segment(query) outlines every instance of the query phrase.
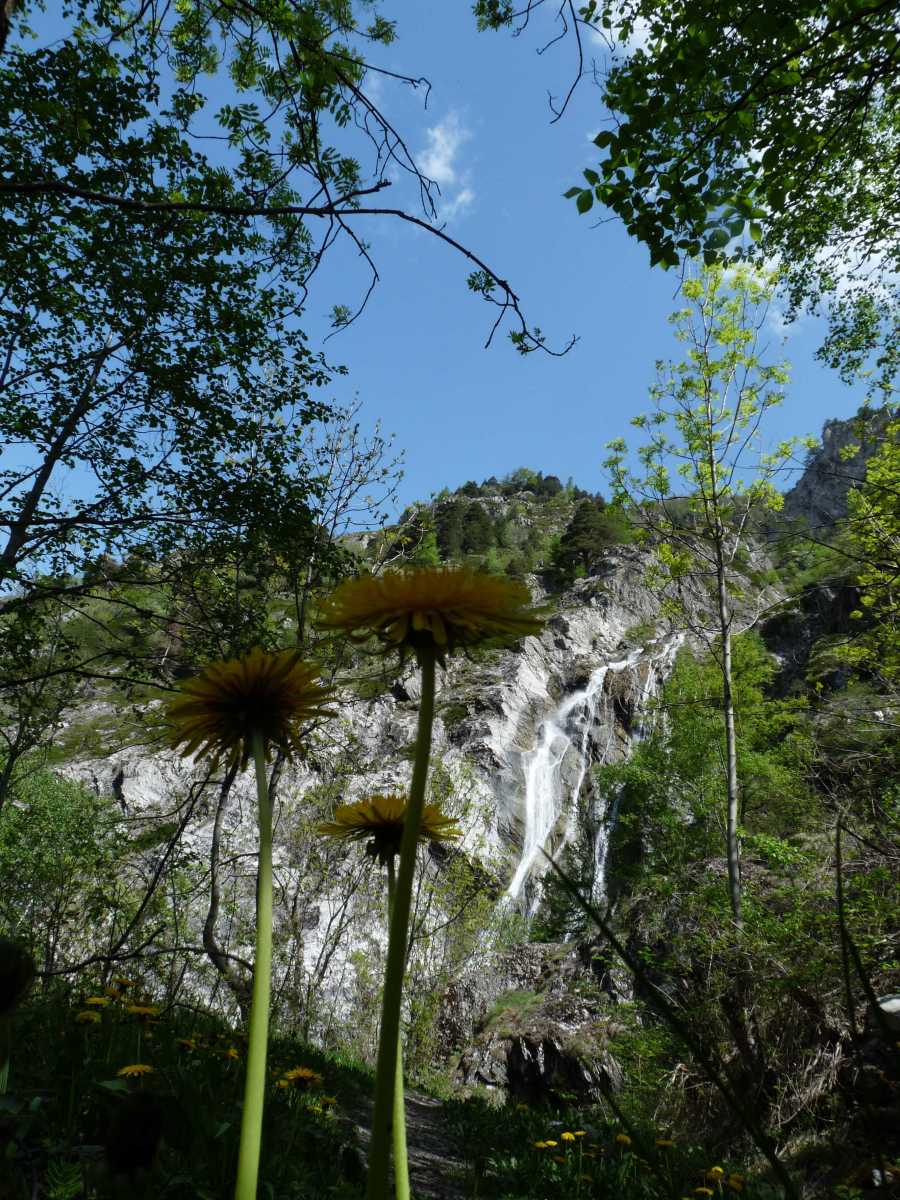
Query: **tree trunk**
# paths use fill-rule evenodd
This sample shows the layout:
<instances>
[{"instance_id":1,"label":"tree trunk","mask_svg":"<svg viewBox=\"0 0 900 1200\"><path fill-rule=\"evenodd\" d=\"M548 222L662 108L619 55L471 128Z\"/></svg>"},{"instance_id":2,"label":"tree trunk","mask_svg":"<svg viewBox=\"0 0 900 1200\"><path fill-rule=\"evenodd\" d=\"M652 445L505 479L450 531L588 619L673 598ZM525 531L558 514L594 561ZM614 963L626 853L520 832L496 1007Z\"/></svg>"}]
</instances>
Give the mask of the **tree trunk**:
<instances>
[{"instance_id":1,"label":"tree trunk","mask_svg":"<svg viewBox=\"0 0 900 1200\"><path fill-rule=\"evenodd\" d=\"M726 779L727 801L726 844L730 901L736 927L740 928L742 923L741 904L741 875L738 831L739 809L739 785L737 769L737 742L734 712L732 676L731 637L731 617L728 606L725 571L720 548L717 547L717 584L718 612L722 645L722 674L726 748Z\"/></svg>"}]
</instances>

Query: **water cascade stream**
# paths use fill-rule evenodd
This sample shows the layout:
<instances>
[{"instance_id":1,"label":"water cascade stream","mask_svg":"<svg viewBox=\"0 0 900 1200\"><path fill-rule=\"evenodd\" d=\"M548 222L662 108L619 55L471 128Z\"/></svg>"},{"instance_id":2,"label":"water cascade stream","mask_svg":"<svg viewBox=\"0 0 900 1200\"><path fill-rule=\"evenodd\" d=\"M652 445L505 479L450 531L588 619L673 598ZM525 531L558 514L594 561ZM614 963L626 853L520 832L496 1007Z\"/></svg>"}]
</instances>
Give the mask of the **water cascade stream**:
<instances>
[{"instance_id":1,"label":"water cascade stream","mask_svg":"<svg viewBox=\"0 0 900 1200\"><path fill-rule=\"evenodd\" d=\"M521 855L505 896L507 905L518 901L527 880L542 871L541 853L561 816L565 814L567 821L563 842L568 842L576 834L579 797L591 764L606 762L614 741L614 721L611 715L606 724L609 731L605 747L592 747L591 740L601 706L611 702L604 689L608 675L635 668L645 658L646 664L645 676L635 713L634 741L640 740L645 732L641 717L644 707L655 694L659 672L667 669L682 640L680 636L648 651L640 647L623 659L603 664L592 673L585 687L564 697L556 709L541 725L537 745L525 758L524 834ZM601 813L594 843L595 881L604 878L609 823ZM539 899L536 894L526 900L526 915L532 915ZM574 764L564 761L574 751Z\"/></svg>"}]
</instances>

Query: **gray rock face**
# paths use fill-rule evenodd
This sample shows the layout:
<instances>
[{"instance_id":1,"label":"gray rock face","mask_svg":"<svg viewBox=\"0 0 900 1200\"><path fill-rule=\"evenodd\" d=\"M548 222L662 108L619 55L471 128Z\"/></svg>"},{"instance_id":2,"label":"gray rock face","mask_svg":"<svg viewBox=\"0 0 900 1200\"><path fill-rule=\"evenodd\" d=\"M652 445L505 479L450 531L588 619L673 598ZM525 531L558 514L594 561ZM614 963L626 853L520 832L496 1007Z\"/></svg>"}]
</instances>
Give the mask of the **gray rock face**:
<instances>
[{"instance_id":1,"label":"gray rock face","mask_svg":"<svg viewBox=\"0 0 900 1200\"><path fill-rule=\"evenodd\" d=\"M800 478L794 487L785 494L783 514L791 520L804 519L813 530L825 530L847 515L847 497L850 490L865 478L866 462L878 449L888 416L882 409L866 414L864 409L856 417L846 420L828 420L823 426L821 446L810 454ZM849 454L850 447L858 447L857 453Z\"/></svg>"},{"instance_id":2,"label":"gray rock face","mask_svg":"<svg viewBox=\"0 0 900 1200\"><path fill-rule=\"evenodd\" d=\"M529 638L514 649L452 659L439 681L431 777L437 795L461 820L466 831L459 850L484 894L505 897L471 955L482 975L514 911L532 912L545 861L539 850L558 851L587 813L597 848L597 880L603 881L607 816L592 795L590 765L620 760L641 733L647 705L671 666L679 642L661 618L662 595L644 585L647 552L623 546L608 555L600 574L580 581L563 597L540 637ZM357 849L322 845L314 824L330 815L331 806L377 792L403 792L409 787L417 719L418 677L411 663L394 683L373 698L362 700L350 686L340 692L338 717L321 730L306 763L285 767L277 791L275 840L276 902L275 994L281 997L282 1018L308 1036L330 1037L330 1030L362 1012L360 1039L371 1038L378 1006L373 1004L384 946L384 880ZM185 940L201 946L207 906L206 874L219 806L215 782L202 789L200 767L166 753L130 748L99 759L70 763L65 772L112 796L134 818L162 816L195 797L179 851L197 873L198 885L182 918ZM223 950L243 960L252 958L256 792L250 772L237 779L220 824L223 902L216 929ZM432 986L449 951L449 934L441 932L441 895L457 855L423 855L420 870L429 906L416 951L422 993ZM483 1007L460 1002L456 1043L462 1042ZM216 980L199 956L196 987L202 997L211 993ZM522 1047L522 1072L537 1052ZM695 612L701 624L706 600L698 595Z\"/></svg>"}]
</instances>

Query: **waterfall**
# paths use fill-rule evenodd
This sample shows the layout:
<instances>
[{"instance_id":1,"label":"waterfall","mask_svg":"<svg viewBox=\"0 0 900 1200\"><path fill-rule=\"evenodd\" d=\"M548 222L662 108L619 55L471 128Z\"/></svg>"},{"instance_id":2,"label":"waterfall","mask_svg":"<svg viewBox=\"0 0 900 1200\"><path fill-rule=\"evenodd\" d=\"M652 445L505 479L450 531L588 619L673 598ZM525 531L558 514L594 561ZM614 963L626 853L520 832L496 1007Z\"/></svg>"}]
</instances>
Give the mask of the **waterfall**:
<instances>
[{"instance_id":1,"label":"waterfall","mask_svg":"<svg viewBox=\"0 0 900 1200\"><path fill-rule=\"evenodd\" d=\"M526 880L534 874L541 874L544 866L541 854L561 816L568 818L561 843L568 843L577 832L578 799L592 763L607 761L613 742L613 719L608 720L609 731L605 747L592 746L591 739L600 706L610 701L603 693L608 675L633 668L644 658L648 659L646 675L635 712L636 723L633 740L640 740L646 732L641 719L645 705L655 694L658 671L667 667L683 639L681 635L664 643L661 651L637 649L621 660L605 663L592 673L585 687L564 697L555 710L540 726L537 745L525 758L524 834L521 855L503 900L510 906L519 899ZM598 815L598 826L594 841L595 882L604 878L610 821L604 811ZM526 915L532 916L537 903L536 897L527 902ZM575 760L574 769L566 770L566 759L571 753Z\"/></svg>"}]
</instances>

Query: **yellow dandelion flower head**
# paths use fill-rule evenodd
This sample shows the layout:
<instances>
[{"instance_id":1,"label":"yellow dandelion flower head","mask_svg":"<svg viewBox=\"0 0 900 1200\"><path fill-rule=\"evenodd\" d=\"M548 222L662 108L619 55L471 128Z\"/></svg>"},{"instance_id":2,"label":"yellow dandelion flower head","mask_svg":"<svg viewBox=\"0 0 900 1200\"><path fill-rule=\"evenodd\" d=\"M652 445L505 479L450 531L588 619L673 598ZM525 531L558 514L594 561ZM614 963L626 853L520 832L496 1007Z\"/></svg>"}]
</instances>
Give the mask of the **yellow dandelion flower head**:
<instances>
[{"instance_id":1,"label":"yellow dandelion flower head","mask_svg":"<svg viewBox=\"0 0 900 1200\"><path fill-rule=\"evenodd\" d=\"M578 1129L574 1131L574 1138L582 1138L587 1136L587 1131Z\"/></svg>"},{"instance_id":2,"label":"yellow dandelion flower head","mask_svg":"<svg viewBox=\"0 0 900 1200\"><path fill-rule=\"evenodd\" d=\"M693 1188L693 1194L697 1196L713 1196L714 1192L711 1188L704 1186Z\"/></svg>"},{"instance_id":3,"label":"yellow dandelion flower head","mask_svg":"<svg viewBox=\"0 0 900 1200\"><path fill-rule=\"evenodd\" d=\"M717 1180L722 1178L725 1174L724 1169L720 1166L714 1166L709 1168L706 1174L707 1179Z\"/></svg>"},{"instance_id":4,"label":"yellow dandelion flower head","mask_svg":"<svg viewBox=\"0 0 900 1200\"><path fill-rule=\"evenodd\" d=\"M100 1023L101 1017L99 1013L93 1010L84 1010L78 1012L75 1017L76 1022L83 1024L93 1024Z\"/></svg>"},{"instance_id":5,"label":"yellow dandelion flower head","mask_svg":"<svg viewBox=\"0 0 900 1200\"><path fill-rule=\"evenodd\" d=\"M545 1147L552 1148L556 1147L558 1143L555 1140L549 1139L545 1141Z\"/></svg>"},{"instance_id":6,"label":"yellow dandelion flower head","mask_svg":"<svg viewBox=\"0 0 900 1200\"><path fill-rule=\"evenodd\" d=\"M520 1103L515 1106L515 1111L520 1113L524 1113L528 1111L528 1105L524 1103Z\"/></svg>"},{"instance_id":7,"label":"yellow dandelion flower head","mask_svg":"<svg viewBox=\"0 0 900 1200\"><path fill-rule=\"evenodd\" d=\"M159 1011L157 1007L149 1005L134 1004L126 1006L126 1011L129 1015L133 1015L139 1020L145 1020L149 1022L150 1019L156 1017Z\"/></svg>"},{"instance_id":8,"label":"yellow dandelion flower head","mask_svg":"<svg viewBox=\"0 0 900 1200\"><path fill-rule=\"evenodd\" d=\"M323 1082L323 1077L315 1071L305 1066L298 1066L284 1072L283 1079L289 1084L301 1089L317 1086Z\"/></svg>"},{"instance_id":9,"label":"yellow dandelion flower head","mask_svg":"<svg viewBox=\"0 0 900 1200\"><path fill-rule=\"evenodd\" d=\"M226 1057L232 1060L238 1060L240 1057L239 1051L234 1047L229 1047L226 1052Z\"/></svg>"},{"instance_id":10,"label":"yellow dandelion flower head","mask_svg":"<svg viewBox=\"0 0 900 1200\"><path fill-rule=\"evenodd\" d=\"M283 1078L276 1081L276 1087L280 1089L286 1089L291 1086L290 1082L286 1079Z\"/></svg>"},{"instance_id":11,"label":"yellow dandelion flower head","mask_svg":"<svg viewBox=\"0 0 900 1200\"><path fill-rule=\"evenodd\" d=\"M367 575L343 581L323 604L318 623L321 628L344 633L358 641L373 635L388 647L419 654L430 649L442 662L445 655L459 648L495 640L506 642L541 632L544 613L531 607L531 598L526 586L519 581L479 574L466 567L447 568L421 568L404 572L390 571L379 576Z\"/></svg>"},{"instance_id":12,"label":"yellow dandelion flower head","mask_svg":"<svg viewBox=\"0 0 900 1200\"><path fill-rule=\"evenodd\" d=\"M675 1143L673 1139L663 1137L657 1138L655 1143L657 1147L665 1149L674 1147Z\"/></svg>"},{"instance_id":13,"label":"yellow dandelion flower head","mask_svg":"<svg viewBox=\"0 0 900 1200\"><path fill-rule=\"evenodd\" d=\"M315 682L320 672L315 665L302 661L296 651L268 653L257 647L244 657L210 664L201 674L183 684L180 697L169 703L166 712L170 728L169 744L184 756L196 754L210 755L216 765L222 760L245 767L251 755L254 735L261 735L266 753L275 746L288 756L301 749L299 726L314 718L332 714L324 706L331 692Z\"/></svg>"},{"instance_id":14,"label":"yellow dandelion flower head","mask_svg":"<svg viewBox=\"0 0 900 1200\"><path fill-rule=\"evenodd\" d=\"M622 1133L618 1133L615 1137L615 1143L624 1147L630 1147L633 1141L629 1135Z\"/></svg>"},{"instance_id":15,"label":"yellow dandelion flower head","mask_svg":"<svg viewBox=\"0 0 900 1200\"><path fill-rule=\"evenodd\" d=\"M126 977L118 976L113 978L112 983L120 989L126 989L135 986L134 981Z\"/></svg>"},{"instance_id":16,"label":"yellow dandelion flower head","mask_svg":"<svg viewBox=\"0 0 900 1200\"><path fill-rule=\"evenodd\" d=\"M117 1071L117 1076L128 1078L144 1076L154 1072L154 1067L147 1064L138 1063L124 1066Z\"/></svg>"},{"instance_id":17,"label":"yellow dandelion flower head","mask_svg":"<svg viewBox=\"0 0 900 1200\"><path fill-rule=\"evenodd\" d=\"M727 1184L729 1189L735 1192L739 1192L743 1191L744 1185L744 1181L742 1176L736 1174L728 1177Z\"/></svg>"},{"instance_id":18,"label":"yellow dandelion flower head","mask_svg":"<svg viewBox=\"0 0 900 1200\"><path fill-rule=\"evenodd\" d=\"M84 1001L84 1006L95 1007L106 1007L110 1002L109 997L103 996L89 996Z\"/></svg>"},{"instance_id":19,"label":"yellow dandelion flower head","mask_svg":"<svg viewBox=\"0 0 900 1200\"><path fill-rule=\"evenodd\" d=\"M331 821L318 825L318 832L323 835L346 840L368 840L367 852L383 863L399 854L407 808L407 798L397 795L373 795L359 802L338 806ZM447 816L438 804L425 804L423 811L418 841L444 842L460 837L462 832L455 820Z\"/></svg>"},{"instance_id":20,"label":"yellow dandelion flower head","mask_svg":"<svg viewBox=\"0 0 900 1200\"><path fill-rule=\"evenodd\" d=\"M534 1147L538 1149L546 1149L548 1144L544 1140L540 1140L533 1143Z\"/></svg>"},{"instance_id":21,"label":"yellow dandelion flower head","mask_svg":"<svg viewBox=\"0 0 900 1200\"><path fill-rule=\"evenodd\" d=\"M325 1109L333 1107L337 1104L337 1096L322 1096L320 1102L321 1106Z\"/></svg>"},{"instance_id":22,"label":"yellow dandelion flower head","mask_svg":"<svg viewBox=\"0 0 900 1200\"><path fill-rule=\"evenodd\" d=\"M570 1131L565 1131L560 1134L560 1141L571 1143L577 1141L574 1133Z\"/></svg>"},{"instance_id":23,"label":"yellow dandelion flower head","mask_svg":"<svg viewBox=\"0 0 900 1200\"><path fill-rule=\"evenodd\" d=\"M123 991L119 988L111 986L107 986L104 990L105 995L113 999L121 999L123 995Z\"/></svg>"}]
</instances>

